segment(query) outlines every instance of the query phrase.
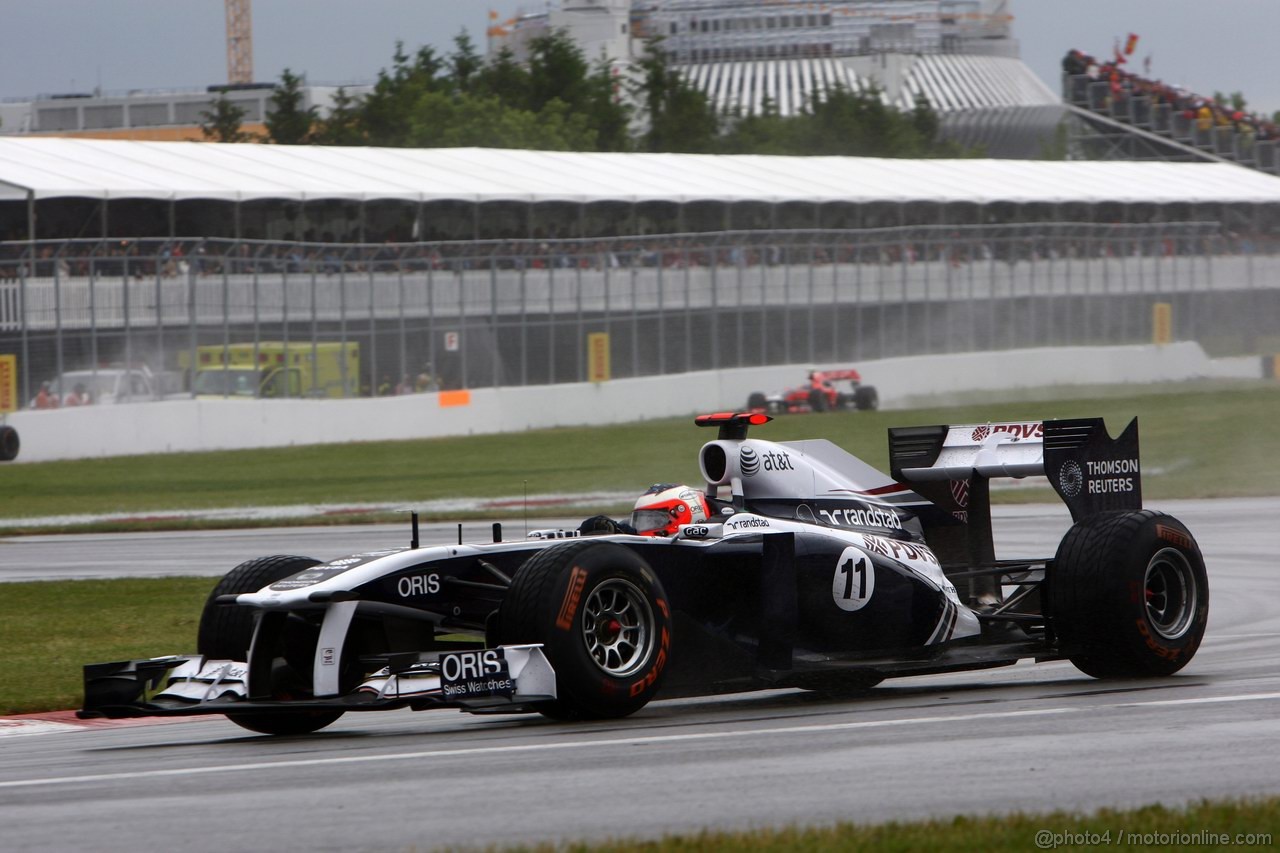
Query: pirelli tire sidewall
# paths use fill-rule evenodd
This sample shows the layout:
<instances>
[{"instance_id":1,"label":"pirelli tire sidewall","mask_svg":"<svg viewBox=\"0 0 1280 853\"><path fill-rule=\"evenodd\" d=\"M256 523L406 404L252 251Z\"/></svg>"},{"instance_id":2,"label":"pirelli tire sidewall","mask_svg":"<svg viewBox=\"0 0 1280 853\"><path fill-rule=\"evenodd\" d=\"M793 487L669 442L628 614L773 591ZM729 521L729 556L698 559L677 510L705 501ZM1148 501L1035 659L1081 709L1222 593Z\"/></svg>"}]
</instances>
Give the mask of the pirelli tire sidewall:
<instances>
[{"instance_id":1,"label":"pirelli tire sidewall","mask_svg":"<svg viewBox=\"0 0 1280 853\"><path fill-rule=\"evenodd\" d=\"M624 717L640 709L659 692L673 653L670 607L660 581L645 560L631 549L617 543L582 541L549 547L522 565L498 614L496 629L498 642L540 642L556 674L558 699L537 709L556 719L598 719Z\"/></svg>"},{"instance_id":2,"label":"pirelli tire sidewall","mask_svg":"<svg viewBox=\"0 0 1280 853\"><path fill-rule=\"evenodd\" d=\"M1082 671L1097 678L1167 676L1183 668L1196 653L1204 634L1208 616L1209 594L1204 558L1190 531L1178 519L1158 511L1105 512L1073 525L1059 545L1049 585L1048 610L1061 650Z\"/></svg>"}]
</instances>

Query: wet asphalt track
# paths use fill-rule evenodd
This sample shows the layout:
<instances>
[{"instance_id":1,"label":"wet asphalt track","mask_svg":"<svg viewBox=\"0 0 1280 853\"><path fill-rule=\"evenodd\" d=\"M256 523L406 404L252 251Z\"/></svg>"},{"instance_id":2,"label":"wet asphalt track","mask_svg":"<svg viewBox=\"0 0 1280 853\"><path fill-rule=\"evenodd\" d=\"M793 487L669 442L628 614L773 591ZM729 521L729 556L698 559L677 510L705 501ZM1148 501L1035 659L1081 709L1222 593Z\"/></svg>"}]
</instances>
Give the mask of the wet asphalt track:
<instances>
[{"instance_id":1,"label":"wet asphalt track","mask_svg":"<svg viewBox=\"0 0 1280 853\"><path fill-rule=\"evenodd\" d=\"M190 850L396 850L667 833L851 820L861 822L1019 810L1081 809L1280 793L1274 757L1280 750L1280 573L1275 568L1277 499L1182 502L1162 505L1188 522L1207 557L1212 595L1209 631L1197 658L1178 676L1154 681L1101 683L1085 677L1064 662L887 682L860 699L833 699L793 690L653 703L630 719L604 724L554 724L535 717L473 717L449 711L351 714L315 736L281 739L252 736L218 717L156 725L79 728L0 738L0 821L6 850L132 850L149 845ZM244 557L289 550L326 558L387 542L387 528L318 535L314 530L103 537L0 542L0 575L15 580L29 561L73 577L94 564L160 575L180 550L184 571L217 574ZM997 535L1004 556L1050 553L1067 520L1056 506L998 510Z\"/></svg>"}]
</instances>

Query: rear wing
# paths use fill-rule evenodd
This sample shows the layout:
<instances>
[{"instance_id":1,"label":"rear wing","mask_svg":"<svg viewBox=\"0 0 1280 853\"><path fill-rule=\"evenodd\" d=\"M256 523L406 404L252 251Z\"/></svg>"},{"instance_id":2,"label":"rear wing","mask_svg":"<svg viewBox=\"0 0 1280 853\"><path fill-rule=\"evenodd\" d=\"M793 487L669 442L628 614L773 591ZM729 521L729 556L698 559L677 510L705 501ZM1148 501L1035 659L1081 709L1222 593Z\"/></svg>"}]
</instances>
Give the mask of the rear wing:
<instances>
[{"instance_id":1,"label":"rear wing","mask_svg":"<svg viewBox=\"0 0 1280 853\"><path fill-rule=\"evenodd\" d=\"M891 474L898 482L909 484L938 507L969 528L968 560L991 561L989 481L997 477L1020 478L1043 475L1067 506L1074 522L1105 511L1142 509L1137 418L1133 419L1117 438L1111 438L1101 417L1042 421L890 428L889 437Z\"/></svg>"},{"instance_id":2,"label":"rear wing","mask_svg":"<svg viewBox=\"0 0 1280 853\"><path fill-rule=\"evenodd\" d=\"M816 377L822 380L835 381L850 380L860 382L861 376L858 370L853 368L846 369L826 370L816 372Z\"/></svg>"}]
</instances>

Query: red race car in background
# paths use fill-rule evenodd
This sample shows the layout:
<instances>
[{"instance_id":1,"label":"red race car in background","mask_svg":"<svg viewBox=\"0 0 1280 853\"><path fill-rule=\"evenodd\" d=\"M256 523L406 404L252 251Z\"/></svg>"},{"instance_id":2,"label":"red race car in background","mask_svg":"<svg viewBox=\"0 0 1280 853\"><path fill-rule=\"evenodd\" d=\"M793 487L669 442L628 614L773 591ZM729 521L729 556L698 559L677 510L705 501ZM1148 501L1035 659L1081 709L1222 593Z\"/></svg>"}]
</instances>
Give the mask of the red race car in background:
<instances>
[{"instance_id":1,"label":"red race car in background","mask_svg":"<svg viewBox=\"0 0 1280 853\"><path fill-rule=\"evenodd\" d=\"M863 410L873 410L878 408L878 394L874 386L862 385L860 373L855 369L850 368L840 370L810 371L807 384L791 388L779 394L767 395L762 392L755 392L749 395L747 405L748 411L774 414L820 412L850 409Z\"/></svg>"}]
</instances>

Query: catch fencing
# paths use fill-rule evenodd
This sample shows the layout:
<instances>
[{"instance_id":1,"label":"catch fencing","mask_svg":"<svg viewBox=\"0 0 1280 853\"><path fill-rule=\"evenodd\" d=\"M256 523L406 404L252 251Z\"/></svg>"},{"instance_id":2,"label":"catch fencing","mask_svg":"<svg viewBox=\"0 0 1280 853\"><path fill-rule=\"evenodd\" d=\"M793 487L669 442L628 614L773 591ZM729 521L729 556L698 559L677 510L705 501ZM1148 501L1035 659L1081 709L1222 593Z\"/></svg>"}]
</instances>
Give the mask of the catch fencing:
<instances>
[{"instance_id":1,"label":"catch fencing","mask_svg":"<svg viewBox=\"0 0 1280 853\"><path fill-rule=\"evenodd\" d=\"M250 347L262 364L272 346L354 345L359 356L339 364L345 394L374 395L426 390L533 385L784 363L847 363L898 356L1053 346L1150 343L1154 334L1248 353L1280 313L1280 246L1258 235L1228 234L1216 222L1147 224L1031 223L1025 225L912 227L851 231L747 231L601 239L393 244L312 244L210 239L76 240L0 244L0 352L18 355L19 398L29 401L42 383L68 371L141 364L171 380L153 385L153 396L183 392L209 347ZM282 393L315 396L319 387L305 382Z\"/></svg>"}]
</instances>

